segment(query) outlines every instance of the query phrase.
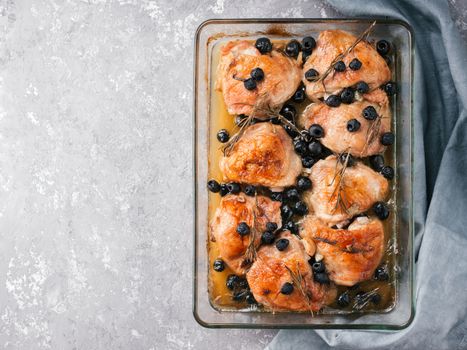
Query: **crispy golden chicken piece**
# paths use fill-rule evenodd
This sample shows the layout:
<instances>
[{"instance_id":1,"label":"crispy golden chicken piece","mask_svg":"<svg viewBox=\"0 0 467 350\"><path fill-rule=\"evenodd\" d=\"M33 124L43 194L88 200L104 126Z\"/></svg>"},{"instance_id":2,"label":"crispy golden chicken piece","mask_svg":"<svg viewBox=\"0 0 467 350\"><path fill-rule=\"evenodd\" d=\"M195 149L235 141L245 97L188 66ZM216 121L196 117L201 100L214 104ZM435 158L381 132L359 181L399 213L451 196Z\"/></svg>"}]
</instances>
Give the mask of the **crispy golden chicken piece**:
<instances>
[{"instance_id":1,"label":"crispy golden chicken piece","mask_svg":"<svg viewBox=\"0 0 467 350\"><path fill-rule=\"evenodd\" d=\"M346 167L343 177L341 173L343 165L338 161L336 156L330 156L325 159L319 161L311 168L311 172L309 176L313 184L312 190L307 192L304 197L309 206L313 208L315 215L329 226L343 224L352 217L369 209L375 202L384 200L388 193L388 182L381 174L377 173L367 166L360 162L356 162L352 167Z\"/></svg>"},{"instance_id":2,"label":"crispy golden chicken piece","mask_svg":"<svg viewBox=\"0 0 467 350\"><path fill-rule=\"evenodd\" d=\"M387 95L384 91L377 89L367 94L363 95L364 99L350 104L342 104L338 107L329 107L324 102L312 103L306 108L300 118L300 123L307 129L313 124L318 124L324 129L324 136L320 141L328 148L337 153L348 152L357 157L364 157L384 152L385 147L381 142L381 138L383 134L391 130L391 122L392 116ZM370 106L376 110L378 117L374 120L368 120L363 117L363 110ZM360 128L356 131L351 132L347 130L347 123L352 119L356 119L361 124Z\"/></svg>"},{"instance_id":3,"label":"crispy golden chicken piece","mask_svg":"<svg viewBox=\"0 0 467 350\"><path fill-rule=\"evenodd\" d=\"M326 94L336 93L346 87L350 87L361 81L367 82L371 91L390 80L391 75L390 70L385 61L369 43L363 41L358 44L343 60L347 68L342 72L333 71L322 81L317 81L311 82L305 79L305 73L310 69L315 69L320 75L324 74L336 57L344 52L353 45L356 40L355 36L347 32L338 30L328 30L320 33L317 42L317 46L304 65L302 78L306 88L306 92L310 99L314 99L322 97ZM362 63L361 68L357 70L353 70L349 68L349 63L356 58Z\"/></svg>"},{"instance_id":4,"label":"crispy golden chicken piece","mask_svg":"<svg viewBox=\"0 0 467 350\"><path fill-rule=\"evenodd\" d=\"M245 268L249 265L245 261L247 248L250 242L250 239L254 239L254 246L256 247L260 244L261 233L265 231L267 222L275 222L280 228L281 224L280 202L276 202L264 196L250 197L243 194L237 195L228 195L223 197L210 224L210 231L211 239L217 243L221 257L236 274L245 274ZM237 231L237 227L241 222L245 222L250 228L250 234L242 237Z\"/></svg>"},{"instance_id":5,"label":"crispy golden chicken piece","mask_svg":"<svg viewBox=\"0 0 467 350\"><path fill-rule=\"evenodd\" d=\"M293 95L300 83L301 77L301 70L297 61L290 58L275 50L268 54L263 55L255 48L254 44L247 41L231 41L224 46L221 50L221 57L217 72L216 90L222 91L227 109L230 114L243 114L250 115L255 104L275 109L278 108ZM256 68L261 68L264 73L264 79L257 83L256 89L250 90L246 89L242 80L249 78L251 71ZM254 115L258 117L264 114L257 111Z\"/></svg>"},{"instance_id":6,"label":"crispy golden chicken piece","mask_svg":"<svg viewBox=\"0 0 467 350\"><path fill-rule=\"evenodd\" d=\"M333 285L319 284L313 280L313 273L308 262L310 257L306 254L301 240L287 231L285 231L277 239L287 239L289 243L286 249L280 252L274 244L263 246L259 249L257 258L255 262L247 273L247 279L251 290L256 300L265 306L273 310L313 311L317 311L334 300L336 295L336 290ZM292 291L289 289L290 294L280 293L285 283L289 283L293 285ZM286 267L292 271L295 276L300 276L301 280L300 286ZM300 290L301 287L305 295Z\"/></svg>"},{"instance_id":7,"label":"crispy golden chicken piece","mask_svg":"<svg viewBox=\"0 0 467 350\"><path fill-rule=\"evenodd\" d=\"M354 222L349 225L348 229L333 229L328 227L314 216L307 216L302 223L302 229L301 234L304 240L313 241L316 245L317 255L321 255L331 280L340 285L350 286L370 278L381 261L384 251L384 229L381 221L375 218L361 217L356 218Z\"/></svg>"},{"instance_id":8,"label":"crispy golden chicken piece","mask_svg":"<svg viewBox=\"0 0 467 350\"><path fill-rule=\"evenodd\" d=\"M235 181L245 183L270 187L279 187L290 186L294 184L296 177L300 174L302 167L301 161L298 155L294 152L292 141L283 128L280 126L265 122L249 126L238 142L235 145L230 153L220 159L220 168L225 180Z\"/></svg>"}]
</instances>

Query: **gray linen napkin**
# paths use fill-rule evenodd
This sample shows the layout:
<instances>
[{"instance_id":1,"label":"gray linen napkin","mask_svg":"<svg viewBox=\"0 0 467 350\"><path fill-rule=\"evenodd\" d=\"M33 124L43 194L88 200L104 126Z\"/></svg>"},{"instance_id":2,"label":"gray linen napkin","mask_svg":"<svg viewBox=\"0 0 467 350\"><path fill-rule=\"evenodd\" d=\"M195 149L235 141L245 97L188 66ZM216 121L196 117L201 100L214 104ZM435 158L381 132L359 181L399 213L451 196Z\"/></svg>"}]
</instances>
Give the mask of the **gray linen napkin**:
<instances>
[{"instance_id":1,"label":"gray linen napkin","mask_svg":"<svg viewBox=\"0 0 467 350\"><path fill-rule=\"evenodd\" d=\"M337 331L286 330L279 332L270 344L268 349L324 349L330 347L350 349L467 349L467 109L467 50L450 16L448 4L443 0L426 1L422 0L387 1L379 0L327 0L336 10L347 16L369 17L374 16L386 16L405 20L413 27L415 35L414 123L415 163L414 199L416 267L416 315L414 321L407 329L396 332L356 331Z\"/></svg>"}]
</instances>

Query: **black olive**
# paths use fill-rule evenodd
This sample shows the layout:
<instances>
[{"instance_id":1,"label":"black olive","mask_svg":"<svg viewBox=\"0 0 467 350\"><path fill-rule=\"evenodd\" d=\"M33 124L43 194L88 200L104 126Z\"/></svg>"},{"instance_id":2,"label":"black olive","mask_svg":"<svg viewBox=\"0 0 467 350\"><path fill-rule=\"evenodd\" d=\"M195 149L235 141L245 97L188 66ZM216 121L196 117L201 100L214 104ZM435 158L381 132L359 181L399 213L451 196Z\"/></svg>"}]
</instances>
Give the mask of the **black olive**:
<instances>
[{"instance_id":1,"label":"black olive","mask_svg":"<svg viewBox=\"0 0 467 350\"><path fill-rule=\"evenodd\" d=\"M294 234L298 234L298 225L292 221L288 221L283 227L284 229L289 231Z\"/></svg>"},{"instance_id":2,"label":"black olive","mask_svg":"<svg viewBox=\"0 0 467 350\"><path fill-rule=\"evenodd\" d=\"M351 154L347 153L341 153L339 157L339 161L344 165L347 160L347 167L351 167L355 164L355 160L353 156Z\"/></svg>"},{"instance_id":3,"label":"black olive","mask_svg":"<svg viewBox=\"0 0 467 350\"><path fill-rule=\"evenodd\" d=\"M294 95L292 97L292 101L297 102L295 103L300 103L304 101L306 97L306 94L304 90L300 88L294 93Z\"/></svg>"},{"instance_id":4,"label":"black olive","mask_svg":"<svg viewBox=\"0 0 467 350\"><path fill-rule=\"evenodd\" d=\"M381 169L381 173L386 179L391 180L394 178L395 174L394 169L390 166L385 166Z\"/></svg>"},{"instance_id":5,"label":"black olive","mask_svg":"<svg viewBox=\"0 0 467 350\"><path fill-rule=\"evenodd\" d=\"M236 194L240 193L241 189L241 188L240 184L232 182L233 183L228 183L227 186L228 192L232 194Z\"/></svg>"},{"instance_id":6,"label":"black olive","mask_svg":"<svg viewBox=\"0 0 467 350\"><path fill-rule=\"evenodd\" d=\"M244 83L244 85L245 89L249 90L253 90L256 89L257 85L255 80L252 78L247 78L249 79L245 79L243 83Z\"/></svg>"},{"instance_id":7,"label":"black olive","mask_svg":"<svg viewBox=\"0 0 467 350\"><path fill-rule=\"evenodd\" d=\"M306 142L300 139L294 141L294 148L296 153L300 155L305 155L307 151L308 146Z\"/></svg>"},{"instance_id":8,"label":"black olive","mask_svg":"<svg viewBox=\"0 0 467 350\"><path fill-rule=\"evenodd\" d=\"M348 293L345 292L340 295L339 296L337 300L337 304L341 307L348 307L346 306L350 305L350 297Z\"/></svg>"},{"instance_id":9,"label":"black olive","mask_svg":"<svg viewBox=\"0 0 467 350\"><path fill-rule=\"evenodd\" d=\"M219 183L215 180L209 180L207 184L208 190L214 193L216 193L220 191L221 187Z\"/></svg>"},{"instance_id":10,"label":"black olive","mask_svg":"<svg viewBox=\"0 0 467 350\"><path fill-rule=\"evenodd\" d=\"M378 53L383 56L389 53L391 47L389 42L385 40L379 40L376 44L376 48Z\"/></svg>"},{"instance_id":11,"label":"black olive","mask_svg":"<svg viewBox=\"0 0 467 350\"><path fill-rule=\"evenodd\" d=\"M288 120L292 122L294 122L297 113L294 106L290 104L287 104L283 106L279 113L281 115Z\"/></svg>"},{"instance_id":12,"label":"black olive","mask_svg":"<svg viewBox=\"0 0 467 350\"><path fill-rule=\"evenodd\" d=\"M297 188L300 192L302 192L311 189L312 185L312 183L309 177L303 176L299 176L297 179L297 184L296 182Z\"/></svg>"},{"instance_id":13,"label":"black olive","mask_svg":"<svg viewBox=\"0 0 467 350\"><path fill-rule=\"evenodd\" d=\"M374 155L369 157L369 161L371 166L375 171L380 172L384 166L384 157L381 155Z\"/></svg>"},{"instance_id":14,"label":"black olive","mask_svg":"<svg viewBox=\"0 0 467 350\"><path fill-rule=\"evenodd\" d=\"M313 275L315 281L321 284L329 284L330 282L330 280L328 274L324 272L320 272L322 273L315 273L314 276Z\"/></svg>"},{"instance_id":15,"label":"black olive","mask_svg":"<svg viewBox=\"0 0 467 350\"><path fill-rule=\"evenodd\" d=\"M288 220L293 216L293 212L291 208L287 205L282 205L281 208L281 216L283 221L287 221Z\"/></svg>"},{"instance_id":16,"label":"black olive","mask_svg":"<svg viewBox=\"0 0 467 350\"><path fill-rule=\"evenodd\" d=\"M355 94L353 89L351 88L347 88L343 89L340 95L341 102L345 104L349 104L353 102Z\"/></svg>"},{"instance_id":17,"label":"black olive","mask_svg":"<svg viewBox=\"0 0 467 350\"><path fill-rule=\"evenodd\" d=\"M356 119L352 119L348 121L347 126L347 130L350 132L355 132L359 130L361 125L359 121Z\"/></svg>"},{"instance_id":18,"label":"black olive","mask_svg":"<svg viewBox=\"0 0 467 350\"><path fill-rule=\"evenodd\" d=\"M226 285L229 290L231 290L235 289L240 281L240 277L236 275L232 274L228 276L226 280Z\"/></svg>"},{"instance_id":19,"label":"black olive","mask_svg":"<svg viewBox=\"0 0 467 350\"><path fill-rule=\"evenodd\" d=\"M392 96L392 95L396 94L397 90L397 86L395 82L387 82L383 87L384 91L386 92L388 96Z\"/></svg>"},{"instance_id":20,"label":"black olive","mask_svg":"<svg viewBox=\"0 0 467 350\"><path fill-rule=\"evenodd\" d=\"M310 155L314 157L319 157L317 156L321 155L323 149L321 143L317 141L313 141L308 144L308 150Z\"/></svg>"},{"instance_id":21,"label":"black olive","mask_svg":"<svg viewBox=\"0 0 467 350\"><path fill-rule=\"evenodd\" d=\"M371 121L376 119L378 115L376 109L372 106L367 106L367 107L363 109L362 114L364 118Z\"/></svg>"},{"instance_id":22,"label":"black olive","mask_svg":"<svg viewBox=\"0 0 467 350\"><path fill-rule=\"evenodd\" d=\"M395 139L395 135L391 132L387 132L383 134L381 138L381 143L386 146L392 145L394 143Z\"/></svg>"},{"instance_id":23,"label":"black olive","mask_svg":"<svg viewBox=\"0 0 467 350\"><path fill-rule=\"evenodd\" d=\"M376 293L375 293L371 295L370 300L373 304L379 304L381 302L381 298L380 294Z\"/></svg>"},{"instance_id":24,"label":"black olive","mask_svg":"<svg viewBox=\"0 0 467 350\"><path fill-rule=\"evenodd\" d=\"M317 138L322 138L324 135L324 130L320 125L316 124L312 124L309 129L309 133L312 137Z\"/></svg>"},{"instance_id":25,"label":"black olive","mask_svg":"<svg viewBox=\"0 0 467 350\"><path fill-rule=\"evenodd\" d=\"M295 137L299 136L299 133L293 128L288 125L284 125L283 127L284 129L291 138L295 138Z\"/></svg>"},{"instance_id":26,"label":"black olive","mask_svg":"<svg viewBox=\"0 0 467 350\"><path fill-rule=\"evenodd\" d=\"M289 201L293 201L294 202L299 200L300 198L299 192L298 192L297 188L293 187L290 188L289 188L284 192L285 196L285 199Z\"/></svg>"},{"instance_id":27,"label":"black olive","mask_svg":"<svg viewBox=\"0 0 467 350\"><path fill-rule=\"evenodd\" d=\"M296 58L301 50L301 47L300 43L296 40L291 40L286 46L285 51L286 55L290 57Z\"/></svg>"},{"instance_id":28,"label":"black olive","mask_svg":"<svg viewBox=\"0 0 467 350\"><path fill-rule=\"evenodd\" d=\"M223 260L221 259L216 259L213 264L213 269L218 272L222 272L225 268L225 265Z\"/></svg>"},{"instance_id":29,"label":"black olive","mask_svg":"<svg viewBox=\"0 0 467 350\"><path fill-rule=\"evenodd\" d=\"M221 184L220 187L220 193L221 197L222 197L228 194L229 192L229 190L227 184Z\"/></svg>"},{"instance_id":30,"label":"black olive","mask_svg":"<svg viewBox=\"0 0 467 350\"><path fill-rule=\"evenodd\" d=\"M250 228L247 223L243 222L242 222L238 224L236 231L240 236L245 236L249 234L250 234Z\"/></svg>"},{"instance_id":31,"label":"black olive","mask_svg":"<svg viewBox=\"0 0 467 350\"><path fill-rule=\"evenodd\" d=\"M316 42L314 38L312 37L304 37L302 40L302 50L308 52L312 53L311 52L316 46Z\"/></svg>"},{"instance_id":32,"label":"black olive","mask_svg":"<svg viewBox=\"0 0 467 350\"><path fill-rule=\"evenodd\" d=\"M293 284L288 282L287 282L281 287L281 291L280 292L285 295L289 295L293 292L294 288Z\"/></svg>"},{"instance_id":33,"label":"black olive","mask_svg":"<svg viewBox=\"0 0 467 350\"><path fill-rule=\"evenodd\" d=\"M262 235L261 238L261 242L264 244L272 244L274 242L275 238L275 234L269 231L265 231Z\"/></svg>"},{"instance_id":34,"label":"black olive","mask_svg":"<svg viewBox=\"0 0 467 350\"><path fill-rule=\"evenodd\" d=\"M220 129L217 134L217 138L219 142L224 143L228 141L229 139L229 134L227 130L225 129Z\"/></svg>"},{"instance_id":35,"label":"black olive","mask_svg":"<svg viewBox=\"0 0 467 350\"><path fill-rule=\"evenodd\" d=\"M244 123L244 121L247 117L246 115L242 114L238 115L237 115L235 119L235 124L239 126L243 121Z\"/></svg>"},{"instance_id":36,"label":"black olive","mask_svg":"<svg viewBox=\"0 0 467 350\"><path fill-rule=\"evenodd\" d=\"M308 213L308 209L307 205L303 202L301 201L299 201L295 203L292 209L293 211L296 215L303 216L307 214Z\"/></svg>"},{"instance_id":37,"label":"black olive","mask_svg":"<svg viewBox=\"0 0 467 350\"><path fill-rule=\"evenodd\" d=\"M387 269L385 266L381 266L376 269L374 274L374 278L379 281L385 281L389 280L389 274Z\"/></svg>"},{"instance_id":38,"label":"black olive","mask_svg":"<svg viewBox=\"0 0 467 350\"><path fill-rule=\"evenodd\" d=\"M309 69L309 70L305 72L305 79L310 82L317 80L319 73L314 69Z\"/></svg>"},{"instance_id":39,"label":"black olive","mask_svg":"<svg viewBox=\"0 0 467 350\"><path fill-rule=\"evenodd\" d=\"M369 86L366 82L362 81L361 81L356 84L356 89L359 93L364 94L369 92Z\"/></svg>"},{"instance_id":40,"label":"black olive","mask_svg":"<svg viewBox=\"0 0 467 350\"><path fill-rule=\"evenodd\" d=\"M289 240L284 238L277 240L276 243L276 247L279 251L283 251L287 248L289 244Z\"/></svg>"},{"instance_id":41,"label":"black olive","mask_svg":"<svg viewBox=\"0 0 467 350\"><path fill-rule=\"evenodd\" d=\"M275 201L282 202L283 200L283 196L282 192L271 192L270 197L273 201Z\"/></svg>"},{"instance_id":42,"label":"black olive","mask_svg":"<svg viewBox=\"0 0 467 350\"><path fill-rule=\"evenodd\" d=\"M361 61L356 58L354 58L349 64L349 68L353 70L359 70L362 66L362 65Z\"/></svg>"},{"instance_id":43,"label":"black olive","mask_svg":"<svg viewBox=\"0 0 467 350\"><path fill-rule=\"evenodd\" d=\"M306 156L302 158L302 163L303 167L307 168L311 168L316 162L316 161L313 157L309 156Z\"/></svg>"},{"instance_id":44,"label":"black olive","mask_svg":"<svg viewBox=\"0 0 467 350\"><path fill-rule=\"evenodd\" d=\"M345 63L343 61L339 61L334 64L334 70L338 72L342 72L345 71L346 67Z\"/></svg>"},{"instance_id":45,"label":"black olive","mask_svg":"<svg viewBox=\"0 0 467 350\"><path fill-rule=\"evenodd\" d=\"M331 107L339 107L341 103L340 97L336 95L329 95L325 100L326 105L327 105Z\"/></svg>"},{"instance_id":46,"label":"black olive","mask_svg":"<svg viewBox=\"0 0 467 350\"><path fill-rule=\"evenodd\" d=\"M273 233L274 232L278 229L278 225L274 222L267 222L266 225L266 230Z\"/></svg>"},{"instance_id":47,"label":"black olive","mask_svg":"<svg viewBox=\"0 0 467 350\"><path fill-rule=\"evenodd\" d=\"M312 269L314 273L321 273L325 271L325 266L323 262L324 261L315 261L312 265Z\"/></svg>"},{"instance_id":48,"label":"black olive","mask_svg":"<svg viewBox=\"0 0 467 350\"><path fill-rule=\"evenodd\" d=\"M253 69L250 74L251 78L257 82L259 82L263 80L264 78L264 71L260 68L258 67Z\"/></svg>"},{"instance_id":49,"label":"black olive","mask_svg":"<svg viewBox=\"0 0 467 350\"><path fill-rule=\"evenodd\" d=\"M373 206L373 210L375 214L380 220L384 220L388 218L389 216L389 209L386 203L382 202L376 202Z\"/></svg>"},{"instance_id":50,"label":"black olive","mask_svg":"<svg viewBox=\"0 0 467 350\"><path fill-rule=\"evenodd\" d=\"M271 40L265 37L263 37L256 40L255 47L259 50L261 54L264 54L272 51L272 45Z\"/></svg>"},{"instance_id":51,"label":"black olive","mask_svg":"<svg viewBox=\"0 0 467 350\"><path fill-rule=\"evenodd\" d=\"M249 305L257 304L257 302L255 298L254 299L254 295L250 292L249 291L246 295L245 300Z\"/></svg>"},{"instance_id":52,"label":"black olive","mask_svg":"<svg viewBox=\"0 0 467 350\"><path fill-rule=\"evenodd\" d=\"M249 196L254 196L256 193L256 187L252 185L247 185L246 187L245 185L244 193Z\"/></svg>"}]
</instances>

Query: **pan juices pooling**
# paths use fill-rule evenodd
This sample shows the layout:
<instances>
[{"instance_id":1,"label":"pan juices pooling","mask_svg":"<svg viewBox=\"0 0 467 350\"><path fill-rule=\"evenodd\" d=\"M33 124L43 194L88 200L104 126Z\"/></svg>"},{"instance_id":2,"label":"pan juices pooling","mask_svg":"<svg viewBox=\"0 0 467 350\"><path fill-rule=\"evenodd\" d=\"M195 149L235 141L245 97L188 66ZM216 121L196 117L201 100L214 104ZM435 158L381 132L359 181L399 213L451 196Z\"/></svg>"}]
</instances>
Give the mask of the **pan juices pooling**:
<instances>
[{"instance_id":1,"label":"pan juices pooling","mask_svg":"<svg viewBox=\"0 0 467 350\"><path fill-rule=\"evenodd\" d=\"M211 95L209 177L207 188L211 193L209 197L209 291L212 305L221 310L241 309L254 311L345 312L387 310L393 306L395 289L393 272L394 260L393 234L394 172L391 146L395 139L391 129L392 124L391 99L397 90L391 73L393 48L387 40L368 41L371 26L359 36L339 30L322 31L317 38L310 37L288 40L272 40L264 36L255 40L236 40L217 45L213 52L213 87Z\"/></svg>"}]
</instances>

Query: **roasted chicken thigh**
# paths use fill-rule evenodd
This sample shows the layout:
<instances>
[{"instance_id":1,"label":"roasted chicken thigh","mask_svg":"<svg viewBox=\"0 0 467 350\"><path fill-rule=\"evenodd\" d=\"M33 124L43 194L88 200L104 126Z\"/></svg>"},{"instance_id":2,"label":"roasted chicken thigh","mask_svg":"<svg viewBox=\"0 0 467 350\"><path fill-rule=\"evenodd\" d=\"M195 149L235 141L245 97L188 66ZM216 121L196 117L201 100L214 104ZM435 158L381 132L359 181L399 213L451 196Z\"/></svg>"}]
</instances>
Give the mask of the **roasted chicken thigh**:
<instances>
[{"instance_id":1,"label":"roasted chicken thigh","mask_svg":"<svg viewBox=\"0 0 467 350\"><path fill-rule=\"evenodd\" d=\"M342 104L338 107L330 107L323 102L313 103L308 106L300 117L300 123L307 129L314 124L320 125L324 131L324 136L320 141L328 148L337 153L349 152L356 157L364 157L384 152L385 147L381 142L381 136L391 130L391 112L389 106L389 102L386 93L378 89L367 94L363 95L364 99L348 104ZM347 128L348 122L356 118L360 125L359 129L351 132ZM364 114L370 106L378 115L372 120L365 118Z\"/></svg>"},{"instance_id":2,"label":"roasted chicken thigh","mask_svg":"<svg viewBox=\"0 0 467 350\"><path fill-rule=\"evenodd\" d=\"M354 44L357 38L353 35L347 32L338 30L328 30L320 33L317 42L316 48L306 62L303 68L303 81L306 87L306 93L312 99L323 97L327 94L332 94L338 92L344 88L353 86L362 81L366 82L369 85L370 91L390 80L391 76L391 72L384 59L371 45L364 41L359 42L352 51L342 59L347 69L341 72L334 70L322 81L310 81L305 78L305 74L308 70L313 69L318 73L318 77L325 73L337 56L343 53ZM351 63L355 58L362 64L359 69L351 69Z\"/></svg>"},{"instance_id":3,"label":"roasted chicken thigh","mask_svg":"<svg viewBox=\"0 0 467 350\"><path fill-rule=\"evenodd\" d=\"M316 216L329 226L345 224L347 220L360 213L367 211L375 202L384 200L388 192L388 181L381 175L377 173L367 166L360 162L356 162L353 166L345 168L343 176L341 172L343 165L336 156L330 156L325 159L318 161L312 168L309 176L313 184L312 190L305 193L305 199L313 209Z\"/></svg>"},{"instance_id":4,"label":"roasted chicken thigh","mask_svg":"<svg viewBox=\"0 0 467 350\"><path fill-rule=\"evenodd\" d=\"M236 143L231 151L221 158L219 166L225 181L234 181L256 185L261 185L271 187L281 187L293 185L302 168L300 157L295 152L290 138L282 127L271 123L264 122L249 126L238 142Z\"/></svg>"},{"instance_id":5,"label":"roasted chicken thigh","mask_svg":"<svg viewBox=\"0 0 467 350\"><path fill-rule=\"evenodd\" d=\"M260 303L273 310L317 311L334 300L336 294L336 290L332 285L326 284L318 284L313 279L313 273L308 262L309 258L300 239L286 231L277 238L288 240L288 245L285 249L281 251L274 245L263 246L259 249L257 259L247 273L247 279L252 292L256 300ZM294 276L298 276L301 280L300 286Z\"/></svg>"},{"instance_id":6,"label":"roasted chicken thigh","mask_svg":"<svg viewBox=\"0 0 467 350\"><path fill-rule=\"evenodd\" d=\"M350 286L370 278L380 262L384 252L384 229L381 221L375 218L362 217L358 217L351 223L347 229L333 229L328 227L322 222L314 216L307 216L304 220L302 224L303 229L301 233L304 240L316 243L316 254L322 256L331 280L340 285Z\"/></svg>"},{"instance_id":7,"label":"roasted chicken thigh","mask_svg":"<svg viewBox=\"0 0 467 350\"><path fill-rule=\"evenodd\" d=\"M260 244L261 233L265 230L267 222L274 222L279 226L281 225L280 202L275 202L264 196L251 197L243 194L237 195L228 195L222 199L210 224L210 228L211 240L217 242L221 258L226 262L235 273L243 275L248 264L246 252L252 238L254 241L255 248ZM237 231L237 227L242 222L246 223L250 228L249 235L242 236Z\"/></svg>"},{"instance_id":8,"label":"roasted chicken thigh","mask_svg":"<svg viewBox=\"0 0 467 350\"><path fill-rule=\"evenodd\" d=\"M254 106L277 109L293 95L300 83L301 75L301 70L297 61L286 56L281 52L274 50L267 54L261 54L252 43L245 41L231 41L222 48L220 63L218 67L216 85L217 90L222 91L225 103L230 114L244 114L249 115L254 111ZM264 74L264 78L258 82L256 88L249 90L245 88L244 80L250 78L251 72L256 68L260 68ZM257 109L254 116L259 117L264 113Z\"/></svg>"}]
</instances>

